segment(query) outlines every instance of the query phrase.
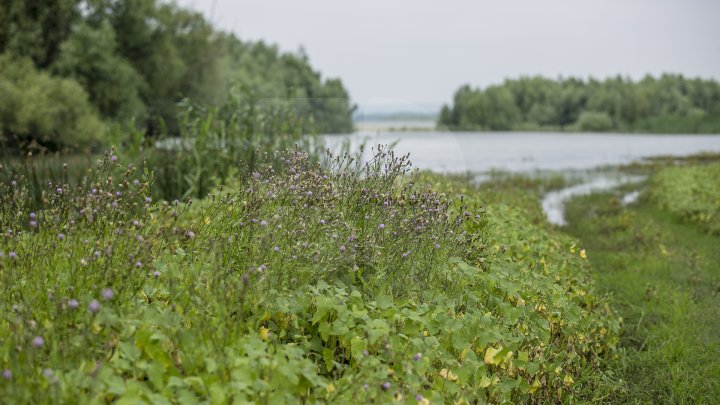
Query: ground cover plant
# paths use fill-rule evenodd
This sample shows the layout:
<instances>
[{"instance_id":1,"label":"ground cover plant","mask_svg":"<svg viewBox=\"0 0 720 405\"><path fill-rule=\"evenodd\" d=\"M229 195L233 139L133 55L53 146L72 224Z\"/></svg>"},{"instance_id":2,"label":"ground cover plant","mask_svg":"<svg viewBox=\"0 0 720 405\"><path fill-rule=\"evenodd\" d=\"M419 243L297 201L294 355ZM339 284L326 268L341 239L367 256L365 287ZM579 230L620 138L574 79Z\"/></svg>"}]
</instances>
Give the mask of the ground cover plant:
<instances>
[{"instance_id":1,"label":"ground cover plant","mask_svg":"<svg viewBox=\"0 0 720 405\"><path fill-rule=\"evenodd\" d=\"M653 177L649 190L649 197L664 209L681 218L698 223L702 228L711 233L720 234L720 163L711 163L713 164L684 167L672 167L666 168Z\"/></svg>"},{"instance_id":2,"label":"ground cover plant","mask_svg":"<svg viewBox=\"0 0 720 405\"><path fill-rule=\"evenodd\" d=\"M604 366L614 355L620 324L604 300L594 292L584 251L572 240L535 225L526 210L505 202L485 203L481 194L466 182L411 173L408 159L380 148L366 165L348 157L314 157L297 149L260 157L248 180L234 182L197 201L153 202L153 174L108 152L77 185L45 180L39 202L28 196L28 179L17 175L0 185L1 279L3 294L0 303L0 398L7 402L230 403L362 403L541 402L602 399L623 387Z\"/></svg>"}]
</instances>

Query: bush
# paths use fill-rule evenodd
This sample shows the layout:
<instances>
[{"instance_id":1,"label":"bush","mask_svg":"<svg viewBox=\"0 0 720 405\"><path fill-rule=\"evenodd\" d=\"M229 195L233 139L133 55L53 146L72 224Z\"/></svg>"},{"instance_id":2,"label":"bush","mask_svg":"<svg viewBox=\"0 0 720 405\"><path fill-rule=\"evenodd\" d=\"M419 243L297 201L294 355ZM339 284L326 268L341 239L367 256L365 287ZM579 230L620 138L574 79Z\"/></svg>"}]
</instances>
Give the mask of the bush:
<instances>
[{"instance_id":1,"label":"bush","mask_svg":"<svg viewBox=\"0 0 720 405\"><path fill-rule=\"evenodd\" d=\"M711 164L688 167L673 167L664 169L656 175L651 178L651 185L649 194L651 199L667 210L687 220L697 223L708 232L720 234L720 164Z\"/></svg>"},{"instance_id":2,"label":"bush","mask_svg":"<svg viewBox=\"0 0 720 405\"><path fill-rule=\"evenodd\" d=\"M73 80L53 77L46 73L37 71L30 60L22 59L14 59L8 56L0 56L0 132L12 146L24 145L33 141L52 148L73 147L86 148L97 143L104 129L103 124L88 101L87 95L81 86Z\"/></svg>"},{"instance_id":3,"label":"bush","mask_svg":"<svg viewBox=\"0 0 720 405\"><path fill-rule=\"evenodd\" d=\"M606 112L583 111L577 119L576 126L582 131L588 131L601 132L613 129L613 124L612 119Z\"/></svg>"}]
</instances>

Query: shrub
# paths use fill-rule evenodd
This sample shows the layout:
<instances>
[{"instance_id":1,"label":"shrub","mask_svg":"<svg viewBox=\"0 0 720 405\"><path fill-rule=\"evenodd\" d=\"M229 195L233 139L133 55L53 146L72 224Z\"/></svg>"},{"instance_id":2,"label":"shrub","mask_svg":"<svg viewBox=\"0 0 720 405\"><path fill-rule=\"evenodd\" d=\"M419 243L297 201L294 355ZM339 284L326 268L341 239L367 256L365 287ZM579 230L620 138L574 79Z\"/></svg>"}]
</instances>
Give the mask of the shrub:
<instances>
[{"instance_id":1,"label":"shrub","mask_svg":"<svg viewBox=\"0 0 720 405\"><path fill-rule=\"evenodd\" d=\"M720 234L720 177L720 164L701 165L688 167L673 167L664 169L651 178L649 195L651 199L662 207L684 219L697 223L708 232Z\"/></svg>"},{"instance_id":2,"label":"shrub","mask_svg":"<svg viewBox=\"0 0 720 405\"><path fill-rule=\"evenodd\" d=\"M613 129L613 123L612 119L608 114L604 112L585 111L580 114L576 123L577 127L582 131L590 131L601 132Z\"/></svg>"},{"instance_id":3,"label":"shrub","mask_svg":"<svg viewBox=\"0 0 720 405\"><path fill-rule=\"evenodd\" d=\"M88 100L87 94L78 83L71 79L64 79L53 77L46 73L37 71L30 60L22 59L14 59L8 56L0 56L0 133L6 137L11 145L21 145L35 141L52 148L75 147L84 149L94 144L99 140L103 130L103 125Z\"/></svg>"}]
</instances>

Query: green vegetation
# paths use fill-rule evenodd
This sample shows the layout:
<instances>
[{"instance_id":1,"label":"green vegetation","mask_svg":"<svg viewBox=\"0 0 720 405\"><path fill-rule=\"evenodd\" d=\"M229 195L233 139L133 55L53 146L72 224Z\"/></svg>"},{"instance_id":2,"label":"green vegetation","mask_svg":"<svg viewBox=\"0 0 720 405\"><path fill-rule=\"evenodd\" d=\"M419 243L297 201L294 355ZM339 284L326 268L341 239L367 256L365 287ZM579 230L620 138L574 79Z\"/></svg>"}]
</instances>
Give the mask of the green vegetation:
<instances>
[{"instance_id":1,"label":"green vegetation","mask_svg":"<svg viewBox=\"0 0 720 405\"><path fill-rule=\"evenodd\" d=\"M658 78L648 76L637 82L620 77L610 78L600 81L594 79L584 80L575 78L552 80L540 77L525 77L482 89L473 89L466 84L455 93L453 104L442 108L437 126L458 130L533 130L612 131L666 133L720 133L720 83L713 80L689 79L682 76L665 74Z\"/></svg>"},{"instance_id":2,"label":"green vegetation","mask_svg":"<svg viewBox=\"0 0 720 405\"><path fill-rule=\"evenodd\" d=\"M570 233L580 238L592 265L593 275L601 291L612 294L613 307L622 315L624 326L620 344L621 355L614 366L627 385L627 390L618 392L615 403L712 403L720 396L720 363L716 360L720 347L720 315L717 304L720 282L717 266L720 261L720 240L699 227L697 221L706 229L710 223L693 206L708 207L715 202L711 194L695 193L696 201L689 206L685 201L692 196L687 193L698 180L715 178L714 182L703 184L710 190L717 184L716 168L712 165L666 169L651 179L648 190L650 197L641 199L639 203L628 207L621 206L619 191L577 198L567 206Z\"/></svg>"},{"instance_id":3,"label":"green vegetation","mask_svg":"<svg viewBox=\"0 0 720 405\"><path fill-rule=\"evenodd\" d=\"M296 150L258 158L253 174L241 182L232 181L203 200L169 203L152 201L153 174L108 153L95 169L73 184L42 180L39 200L31 197L32 176L15 175L0 182L0 227L2 234L0 321L0 397L11 402L151 402L276 403L304 401L336 403L383 402L534 402L602 400L622 387L604 365L614 356L620 324L606 302L594 292L583 251L570 239L535 224L540 208L523 194L502 194L502 187L480 191L459 180L409 173L407 160L380 149L367 165L346 157L315 157Z\"/></svg>"},{"instance_id":4,"label":"green vegetation","mask_svg":"<svg viewBox=\"0 0 720 405\"><path fill-rule=\"evenodd\" d=\"M243 42L232 35L216 30L199 14L159 0L53 0L38 4L21 0L8 0L0 10L0 89L3 95L0 105L0 141L4 140L4 148L24 149L37 144L54 149L109 143L102 125L144 130L149 135L178 134L178 103L188 97L198 105L220 107L228 99L230 87L237 87L260 108L276 108L278 104L290 104L296 114L307 118L303 132L348 132L352 130L352 106L347 92L338 79L324 80L310 65L304 53L281 53L277 47L264 44Z\"/></svg>"},{"instance_id":5,"label":"green vegetation","mask_svg":"<svg viewBox=\"0 0 720 405\"><path fill-rule=\"evenodd\" d=\"M658 205L677 216L698 223L710 233L720 234L720 164L716 163L703 166L679 167L673 167L665 169L653 177L650 189L650 198Z\"/></svg>"}]
</instances>

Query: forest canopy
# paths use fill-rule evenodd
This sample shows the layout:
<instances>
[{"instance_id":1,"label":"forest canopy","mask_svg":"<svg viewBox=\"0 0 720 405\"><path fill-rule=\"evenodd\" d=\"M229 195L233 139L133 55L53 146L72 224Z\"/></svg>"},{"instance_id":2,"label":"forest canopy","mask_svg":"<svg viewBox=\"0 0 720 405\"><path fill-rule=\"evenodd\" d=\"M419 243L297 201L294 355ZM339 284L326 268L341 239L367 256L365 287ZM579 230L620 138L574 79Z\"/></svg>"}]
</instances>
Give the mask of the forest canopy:
<instances>
[{"instance_id":1,"label":"forest canopy","mask_svg":"<svg viewBox=\"0 0 720 405\"><path fill-rule=\"evenodd\" d=\"M541 77L523 77L485 88L472 88L468 85L460 87L455 93L452 105L442 107L437 126L455 130L491 130L495 131L524 130L616 131L668 133L720 133L720 84L716 81L665 74L657 78L649 76L637 81L617 76L603 80L570 78L554 80Z\"/></svg>"},{"instance_id":2,"label":"forest canopy","mask_svg":"<svg viewBox=\"0 0 720 405\"><path fill-rule=\"evenodd\" d=\"M275 45L242 41L233 35L215 29L201 14L159 0L4 0L0 10L0 136L18 146L34 142L59 147L101 142L104 129L110 125L131 125L150 134L172 130L177 125L178 103L186 99L204 106L220 106L225 103L233 86L241 88L243 95L257 103L289 103L312 122L311 131L326 133L351 132L354 107L344 86L338 79L324 79L310 64L304 52L283 53Z\"/></svg>"}]
</instances>

